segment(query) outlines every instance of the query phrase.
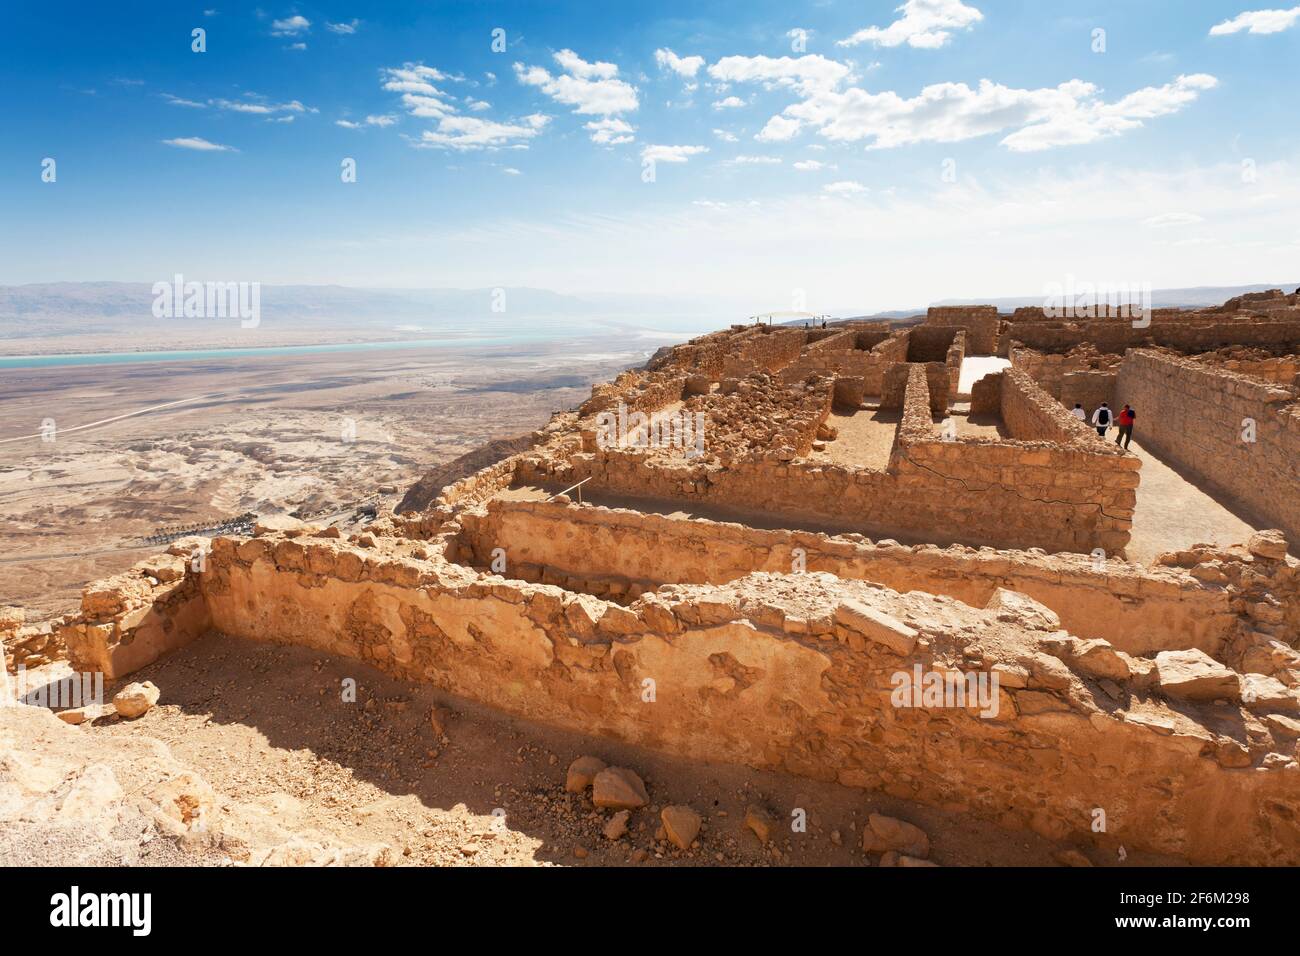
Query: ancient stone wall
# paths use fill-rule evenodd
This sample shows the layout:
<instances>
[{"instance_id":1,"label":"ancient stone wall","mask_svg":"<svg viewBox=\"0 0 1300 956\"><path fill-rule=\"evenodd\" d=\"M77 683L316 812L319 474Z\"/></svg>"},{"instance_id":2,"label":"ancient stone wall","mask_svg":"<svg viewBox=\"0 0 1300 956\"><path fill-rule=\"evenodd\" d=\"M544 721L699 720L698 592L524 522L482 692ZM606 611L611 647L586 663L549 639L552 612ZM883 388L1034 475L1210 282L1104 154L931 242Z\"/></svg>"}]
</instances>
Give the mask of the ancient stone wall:
<instances>
[{"instance_id":1,"label":"ancient stone wall","mask_svg":"<svg viewBox=\"0 0 1300 956\"><path fill-rule=\"evenodd\" d=\"M882 394L884 373L893 366L905 360L907 345L907 333L890 334L886 333L848 331L845 338L828 339L816 346L805 350L799 359L784 368L779 375L782 381L793 382L802 380L813 374L861 378L865 395L877 396ZM832 343L835 347L820 348L824 343Z\"/></svg>"},{"instance_id":2,"label":"ancient stone wall","mask_svg":"<svg viewBox=\"0 0 1300 956\"><path fill-rule=\"evenodd\" d=\"M999 587L1025 593L1052 609L1072 635L1105 639L1128 654L1150 655L1162 650L1196 647L1218 658L1239 621L1222 586L1200 582L1181 568L1147 568L1118 560L1098 561L1088 556L901 544L809 532L759 529L701 519L690 520L629 510L547 502L498 500L458 516L464 532L457 538L456 559L487 569L495 548L504 549L509 575L622 601L665 584L723 584L757 571L789 573L801 559L806 570L830 572L843 579L868 580L904 593L914 590L950 595L974 607L984 607Z\"/></svg>"},{"instance_id":3,"label":"ancient stone wall","mask_svg":"<svg viewBox=\"0 0 1300 956\"><path fill-rule=\"evenodd\" d=\"M1233 502L1262 526L1281 528L1293 541L1300 532L1300 407L1289 390L1247 376L1220 370L1196 361L1147 350L1137 350L1128 354L1120 369L1116 393L1139 413L1134 437L1155 454Z\"/></svg>"},{"instance_id":4,"label":"ancient stone wall","mask_svg":"<svg viewBox=\"0 0 1300 956\"><path fill-rule=\"evenodd\" d=\"M742 378L757 370L773 373L798 359L807 339L808 332L803 329L759 326L741 340L740 345L725 357L722 377Z\"/></svg>"},{"instance_id":5,"label":"ancient stone wall","mask_svg":"<svg viewBox=\"0 0 1300 956\"><path fill-rule=\"evenodd\" d=\"M968 347L972 355L997 355L998 340L1001 318L995 305L975 306L933 307L928 308L925 322L927 326L960 327L967 330L969 338Z\"/></svg>"},{"instance_id":6,"label":"ancient stone wall","mask_svg":"<svg viewBox=\"0 0 1300 956\"><path fill-rule=\"evenodd\" d=\"M1098 547L1113 555L1123 549L1129 541L1140 463L1136 457L1100 440L1020 372L1009 370L1003 373L1000 390L1002 417L1015 440L968 438L948 442L936 436L924 412L929 404L924 376L914 370L909 378L905 408L889 469L899 475L898 499L917 523L936 528L944 523L979 531L964 540L1004 547L1035 547L1063 551L1090 551Z\"/></svg>"},{"instance_id":7,"label":"ancient stone wall","mask_svg":"<svg viewBox=\"0 0 1300 956\"><path fill-rule=\"evenodd\" d=\"M1079 371L1066 373L1062 376L1060 388L1060 401L1066 408L1072 408L1077 401L1090 414L1104 402L1115 408L1119 407L1115 388L1118 375L1117 371Z\"/></svg>"},{"instance_id":8,"label":"ancient stone wall","mask_svg":"<svg viewBox=\"0 0 1300 956\"><path fill-rule=\"evenodd\" d=\"M1300 804L1278 740L1225 689L1226 701L1181 699L1171 708L1162 674L1152 662L1058 630L1050 611L998 590L984 610L918 592L908 594L819 572L751 575L719 588L678 584L624 605L480 572L442 560L434 547L386 538L364 548L345 540L274 535L246 540L217 539L205 571L185 577L201 592L211 629L241 638L295 644L363 661L404 679L431 682L445 691L522 717L699 760L736 763L828 780L967 812L1059 840L1074 836L1094 840L1092 807L1108 807L1106 841L1212 863L1300 865ZM983 705L971 701L900 706L897 675L913 675L922 673L998 675L999 685ZM82 664L103 653L83 644ZM190 621L186 632L195 637L205 622Z\"/></svg>"},{"instance_id":9,"label":"ancient stone wall","mask_svg":"<svg viewBox=\"0 0 1300 956\"><path fill-rule=\"evenodd\" d=\"M1147 346L1163 346L1189 354L1208 351L1235 344L1258 345L1279 345L1293 349L1300 344L1300 320L1285 312L1273 317L1243 315L1235 319L1183 313L1175 319L1160 321L1155 317L1148 327L1135 327L1130 319L1083 319L1070 321L1047 319L1022 320L1016 317L1003 325L998 354L1008 355L1011 342L1017 342L1034 349L1045 351L1063 351L1081 342L1089 342L1101 351L1122 354L1126 349Z\"/></svg>"}]
</instances>

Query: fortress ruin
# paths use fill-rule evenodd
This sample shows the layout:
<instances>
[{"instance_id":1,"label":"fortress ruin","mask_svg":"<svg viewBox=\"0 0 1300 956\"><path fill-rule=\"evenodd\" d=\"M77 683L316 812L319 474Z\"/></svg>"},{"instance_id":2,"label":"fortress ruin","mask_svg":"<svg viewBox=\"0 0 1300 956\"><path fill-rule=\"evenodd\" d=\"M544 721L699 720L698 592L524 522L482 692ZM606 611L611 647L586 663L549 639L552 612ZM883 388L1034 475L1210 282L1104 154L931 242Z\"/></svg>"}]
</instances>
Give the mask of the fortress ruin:
<instances>
[{"instance_id":1,"label":"fortress ruin","mask_svg":"<svg viewBox=\"0 0 1300 956\"><path fill-rule=\"evenodd\" d=\"M357 535L286 519L263 519L253 536L186 542L84 592L81 611L38 633L12 611L0 620L11 665L62 656L115 682L207 632L313 647L518 715L699 760L735 763L830 781L967 813L1080 846L1143 848L1206 864L1300 865L1300 567L1286 543L1300 540L1300 292L1242 296L1210 310L1155 310L1147 324L1119 318L1055 319L1036 309L936 308L910 327L856 321L820 328L739 325L661 351L645 366L598 386L579 409L557 413L526 447L443 489L427 508L385 515ZM1249 528L1241 540L1180 539L1143 483L1159 467ZM896 706L899 673L995 677L996 706ZM1073 404L1137 408L1136 449L1124 449L1069 413ZM645 423L657 415L701 424L704 442L657 440ZM1141 548L1159 546L1155 560L1132 559Z\"/></svg>"}]
</instances>

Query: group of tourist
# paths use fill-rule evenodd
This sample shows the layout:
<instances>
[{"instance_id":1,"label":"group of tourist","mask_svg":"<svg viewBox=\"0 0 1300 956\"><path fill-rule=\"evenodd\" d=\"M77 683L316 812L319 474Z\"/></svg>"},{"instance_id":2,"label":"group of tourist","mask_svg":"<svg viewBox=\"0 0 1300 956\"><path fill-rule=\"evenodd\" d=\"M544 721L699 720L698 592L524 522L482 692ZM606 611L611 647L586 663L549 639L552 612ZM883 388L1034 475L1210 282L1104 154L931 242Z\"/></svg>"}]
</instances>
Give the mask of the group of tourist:
<instances>
[{"instance_id":1,"label":"group of tourist","mask_svg":"<svg viewBox=\"0 0 1300 956\"><path fill-rule=\"evenodd\" d=\"M1136 414L1129 404L1125 404L1118 415L1113 414L1107 402L1102 402L1092 415L1090 420L1093 427L1095 427L1099 436L1104 438L1112 424L1116 424L1118 428L1115 443L1127 449L1131 440ZM1081 421L1088 422L1089 418L1081 403L1076 403L1070 413Z\"/></svg>"}]
</instances>

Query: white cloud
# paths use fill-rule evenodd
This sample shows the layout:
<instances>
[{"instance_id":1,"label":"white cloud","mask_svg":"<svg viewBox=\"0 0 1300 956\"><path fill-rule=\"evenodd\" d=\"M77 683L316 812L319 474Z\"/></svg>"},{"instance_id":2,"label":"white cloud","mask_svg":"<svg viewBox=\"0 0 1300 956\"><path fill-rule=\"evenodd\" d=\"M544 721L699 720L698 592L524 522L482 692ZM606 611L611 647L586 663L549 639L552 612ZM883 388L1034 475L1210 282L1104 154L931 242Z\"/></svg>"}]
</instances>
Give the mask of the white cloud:
<instances>
[{"instance_id":1,"label":"white cloud","mask_svg":"<svg viewBox=\"0 0 1300 956\"><path fill-rule=\"evenodd\" d=\"M299 51L305 51L308 47L305 42L295 42L286 48L289 49Z\"/></svg>"},{"instance_id":2,"label":"white cloud","mask_svg":"<svg viewBox=\"0 0 1300 956\"><path fill-rule=\"evenodd\" d=\"M326 29L333 33L341 35L348 35L355 34L360 23L359 19L354 19L349 22L339 23L326 22Z\"/></svg>"},{"instance_id":3,"label":"white cloud","mask_svg":"<svg viewBox=\"0 0 1300 956\"><path fill-rule=\"evenodd\" d=\"M712 104L715 110L719 110L744 107L746 105L745 101L735 96L729 96L717 101Z\"/></svg>"},{"instance_id":4,"label":"white cloud","mask_svg":"<svg viewBox=\"0 0 1300 956\"><path fill-rule=\"evenodd\" d=\"M1165 86L1143 88L1113 102L1103 101L1096 85L1075 79L1053 88L1015 89L983 79L975 90L963 83L938 83L923 88L918 95L907 99L890 90L873 94L860 88L818 91L771 118L756 139L772 142L789 140L807 125L829 140L843 142L867 141L868 149L890 148L925 142L950 143L1011 130L1000 142L1010 150L1024 152L1092 142L1143 126L1145 120L1177 112L1218 82L1206 73L1180 76Z\"/></svg>"},{"instance_id":5,"label":"white cloud","mask_svg":"<svg viewBox=\"0 0 1300 956\"><path fill-rule=\"evenodd\" d=\"M385 81L382 88L391 92L398 92L440 97L446 95L431 84L457 78L420 63L407 63L399 68L386 68L380 71Z\"/></svg>"},{"instance_id":6,"label":"white cloud","mask_svg":"<svg viewBox=\"0 0 1300 956\"><path fill-rule=\"evenodd\" d=\"M614 145L634 142L635 127L620 119L611 117L587 123L584 128L591 132L591 141L603 145Z\"/></svg>"},{"instance_id":7,"label":"white cloud","mask_svg":"<svg viewBox=\"0 0 1300 956\"><path fill-rule=\"evenodd\" d=\"M551 118L542 114L531 114L516 122L505 123L474 117L459 115L441 116L436 130L426 130L414 145L424 148L449 148L462 151L489 148L518 147L525 141L538 135Z\"/></svg>"},{"instance_id":8,"label":"white cloud","mask_svg":"<svg viewBox=\"0 0 1300 956\"><path fill-rule=\"evenodd\" d=\"M825 163L817 160L801 160L794 163L793 168L799 171L808 172L813 172L825 169L836 169L837 165Z\"/></svg>"},{"instance_id":9,"label":"white cloud","mask_svg":"<svg viewBox=\"0 0 1300 956\"><path fill-rule=\"evenodd\" d=\"M655 59L661 69L668 69L682 77L688 79L693 78L704 64L704 58L700 56L693 56L679 57L671 49L661 48L655 51Z\"/></svg>"},{"instance_id":10,"label":"white cloud","mask_svg":"<svg viewBox=\"0 0 1300 956\"><path fill-rule=\"evenodd\" d=\"M465 101L468 108L477 112L486 110L491 108L491 104L486 101L471 97L467 97Z\"/></svg>"},{"instance_id":11,"label":"white cloud","mask_svg":"<svg viewBox=\"0 0 1300 956\"><path fill-rule=\"evenodd\" d=\"M823 186L823 190L827 193L834 195L855 195L867 192L867 187L860 183L855 181L837 181Z\"/></svg>"},{"instance_id":12,"label":"white cloud","mask_svg":"<svg viewBox=\"0 0 1300 956\"><path fill-rule=\"evenodd\" d=\"M779 115L771 118L760 132L754 137L758 140L765 142L779 142L791 140L800 130L802 124L796 119Z\"/></svg>"},{"instance_id":13,"label":"white cloud","mask_svg":"<svg viewBox=\"0 0 1300 956\"><path fill-rule=\"evenodd\" d=\"M642 149L641 154L642 161L649 160L654 162L673 163L685 163L692 156L709 152L707 147L691 145L648 145Z\"/></svg>"},{"instance_id":14,"label":"white cloud","mask_svg":"<svg viewBox=\"0 0 1300 956\"><path fill-rule=\"evenodd\" d=\"M521 175L521 171L519 169L512 167L503 167L503 173L509 175L516 176Z\"/></svg>"},{"instance_id":15,"label":"white cloud","mask_svg":"<svg viewBox=\"0 0 1300 956\"><path fill-rule=\"evenodd\" d=\"M514 69L519 82L539 89L557 102L574 108L574 112L580 114L609 116L638 109L636 88L617 78L618 66L603 62L587 62L572 51L566 49L554 54L554 59L565 72L555 76L542 67L514 63Z\"/></svg>"},{"instance_id":16,"label":"white cloud","mask_svg":"<svg viewBox=\"0 0 1300 956\"><path fill-rule=\"evenodd\" d=\"M171 105L180 106L190 108L207 108L204 103L178 97L168 93L161 93L164 100Z\"/></svg>"},{"instance_id":17,"label":"white cloud","mask_svg":"<svg viewBox=\"0 0 1300 956\"><path fill-rule=\"evenodd\" d=\"M386 115L368 115L363 122L358 122L346 120L336 120L336 125L350 129L360 129L370 126L385 128L393 125L398 121L395 116L384 114Z\"/></svg>"},{"instance_id":18,"label":"white cloud","mask_svg":"<svg viewBox=\"0 0 1300 956\"><path fill-rule=\"evenodd\" d=\"M250 99L234 101L221 98L209 101L211 105L219 110L259 115L272 115L280 113L290 113L319 112L315 109L306 107L300 101L295 100L279 104L266 102L250 94Z\"/></svg>"},{"instance_id":19,"label":"white cloud","mask_svg":"<svg viewBox=\"0 0 1300 956\"><path fill-rule=\"evenodd\" d=\"M1142 221L1143 225L1152 228L1165 228L1183 226L1196 224L1204 221L1203 217L1192 213L1183 213L1168 213L1152 216Z\"/></svg>"},{"instance_id":20,"label":"white cloud","mask_svg":"<svg viewBox=\"0 0 1300 956\"><path fill-rule=\"evenodd\" d=\"M552 118L543 114L533 114L510 122L463 115L452 97L433 83L462 82L464 78L423 64L409 62L398 68L385 68L380 71L383 90L399 93L402 107L412 117L437 121L434 129L424 131L411 143L418 148L454 149L460 151L508 148L527 148L527 141L537 136ZM393 125L394 117L366 117L369 125L382 126ZM467 97L470 110L482 111L488 104Z\"/></svg>"},{"instance_id":21,"label":"white cloud","mask_svg":"<svg viewBox=\"0 0 1300 956\"><path fill-rule=\"evenodd\" d=\"M1245 30L1252 34L1269 34L1281 32L1294 26L1300 19L1300 6L1285 10L1273 9L1243 12L1236 17L1222 22L1212 27L1209 32L1210 37L1234 34Z\"/></svg>"},{"instance_id":22,"label":"white cloud","mask_svg":"<svg viewBox=\"0 0 1300 956\"><path fill-rule=\"evenodd\" d=\"M729 142L733 143L738 141L738 138L733 134L726 130L720 129L713 129L712 132L717 138L725 142Z\"/></svg>"},{"instance_id":23,"label":"white cloud","mask_svg":"<svg viewBox=\"0 0 1300 956\"><path fill-rule=\"evenodd\" d=\"M792 88L806 95L818 90L832 89L849 76L851 71L848 65L814 54L797 57L737 56L724 57L708 68L709 76L719 83L744 82L760 82L771 88L779 87Z\"/></svg>"},{"instance_id":24,"label":"white cloud","mask_svg":"<svg viewBox=\"0 0 1300 956\"><path fill-rule=\"evenodd\" d=\"M896 47L905 43L915 48L936 49L945 45L951 37L951 30L968 29L983 19L983 14L977 9L958 0L907 0L896 11L904 15L885 28L873 26L858 31L845 40L838 41L839 46L852 46L867 42L886 47Z\"/></svg>"},{"instance_id":25,"label":"white cloud","mask_svg":"<svg viewBox=\"0 0 1300 956\"><path fill-rule=\"evenodd\" d=\"M783 162L781 158L767 155L740 155L725 161L726 165L771 165L780 164Z\"/></svg>"},{"instance_id":26,"label":"white cloud","mask_svg":"<svg viewBox=\"0 0 1300 956\"><path fill-rule=\"evenodd\" d=\"M311 25L310 21L301 15L295 15L286 19L273 21L272 26L273 35L280 36L295 36L309 30Z\"/></svg>"},{"instance_id":27,"label":"white cloud","mask_svg":"<svg viewBox=\"0 0 1300 956\"><path fill-rule=\"evenodd\" d=\"M214 143L200 137L184 137L165 140L161 141L165 144L184 149L198 151L237 151L232 147Z\"/></svg>"}]
</instances>

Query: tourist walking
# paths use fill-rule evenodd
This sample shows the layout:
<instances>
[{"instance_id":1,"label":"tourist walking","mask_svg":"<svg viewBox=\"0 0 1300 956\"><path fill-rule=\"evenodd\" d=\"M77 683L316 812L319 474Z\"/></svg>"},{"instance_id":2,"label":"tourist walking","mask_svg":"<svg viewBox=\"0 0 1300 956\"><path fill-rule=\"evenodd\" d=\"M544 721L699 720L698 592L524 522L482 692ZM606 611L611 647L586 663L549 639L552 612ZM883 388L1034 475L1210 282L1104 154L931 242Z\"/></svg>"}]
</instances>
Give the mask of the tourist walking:
<instances>
[{"instance_id":1,"label":"tourist walking","mask_svg":"<svg viewBox=\"0 0 1300 956\"><path fill-rule=\"evenodd\" d=\"M1130 445L1136 414L1129 404L1125 404L1117 417L1118 430L1115 442L1118 445L1122 444L1126 450Z\"/></svg>"},{"instance_id":2,"label":"tourist walking","mask_svg":"<svg viewBox=\"0 0 1300 956\"><path fill-rule=\"evenodd\" d=\"M1104 437L1112 421L1112 413L1108 406L1108 403L1103 402L1098 409L1094 411L1091 421L1093 426L1095 426L1100 437Z\"/></svg>"},{"instance_id":3,"label":"tourist walking","mask_svg":"<svg viewBox=\"0 0 1300 956\"><path fill-rule=\"evenodd\" d=\"M1079 420L1086 423L1087 419L1087 415L1081 403L1076 403L1070 413Z\"/></svg>"}]
</instances>

